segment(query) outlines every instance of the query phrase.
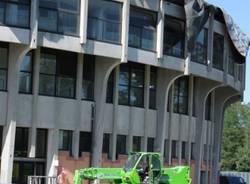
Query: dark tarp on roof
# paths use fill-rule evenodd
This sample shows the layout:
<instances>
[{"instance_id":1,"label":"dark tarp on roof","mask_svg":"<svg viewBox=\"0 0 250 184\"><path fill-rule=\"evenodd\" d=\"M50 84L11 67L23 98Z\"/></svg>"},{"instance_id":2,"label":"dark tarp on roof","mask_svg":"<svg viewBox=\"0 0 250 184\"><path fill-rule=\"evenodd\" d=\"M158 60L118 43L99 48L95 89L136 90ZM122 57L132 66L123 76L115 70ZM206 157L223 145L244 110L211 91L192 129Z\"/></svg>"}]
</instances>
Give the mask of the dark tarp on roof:
<instances>
[{"instance_id":1,"label":"dark tarp on roof","mask_svg":"<svg viewBox=\"0 0 250 184\"><path fill-rule=\"evenodd\" d=\"M190 53L193 50L196 38L203 27L207 21L209 17L209 13L218 9L222 11L226 25L228 33L232 41L234 46L239 53L242 57L243 59L238 61L244 62L250 45L250 40L245 33L242 32L239 27L235 24L233 20L223 9L216 7L213 5L207 3L202 0L185 0L186 25L187 30L186 33L187 38L188 42L188 49Z\"/></svg>"}]
</instances>

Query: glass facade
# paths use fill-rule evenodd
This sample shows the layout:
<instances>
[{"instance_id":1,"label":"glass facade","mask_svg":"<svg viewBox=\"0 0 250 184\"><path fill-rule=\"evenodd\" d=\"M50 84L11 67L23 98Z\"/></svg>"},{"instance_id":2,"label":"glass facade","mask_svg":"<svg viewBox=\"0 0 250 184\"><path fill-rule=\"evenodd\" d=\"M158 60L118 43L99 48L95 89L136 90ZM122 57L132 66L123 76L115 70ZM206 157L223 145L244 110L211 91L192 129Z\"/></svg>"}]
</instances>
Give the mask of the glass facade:
<instances>
[{"instance_id":1,"label":"glass facade","mask_svg":"<svg viewBox=\"0 0 250 184\"><path fill-rule=\"evenodd\" d=\"M91 39L108 42L116 43L120 43L121 39L121 23L122 7L122 3L114 2L115 1L97 0L91 0L90 2L89 0L88 21L88 25L87 36L90 40Z\"/></svg>"},{"instance_id":2,"label":"glass facade","mask_svg":"<svg viewBox=\"0 0 250 184\"><path fill-rule=\"evenodd\" d=\"M129 46L142 49L154 51L155 50L156 38L156 15L158 15L154 12L139 9L132 7L130 9L130 16L129 35Z\"/></svg>"},{"instance_id":3,"label":"glass facade","mask_svg":"<svg viewBox=\"0 0 250 184\"><path fill-rule=\"evenodd\" d=\"M6 45L6 47L2 47L0 44L0 91L6 91L7 89L7 83L8 67L8 49Z\"/></svg>"},{"instance_id":4,"label":"glass facade","mask_svg":"<svg viewBox=\"0 0 250 184\"><path fill-rule=\"evenodd\" d=\"M93 101L94 99L94 91L95 73L95 57L92 55L85 55L84 58L83 69L83 73L82 90L82 99L85 100L89 100Z\"/></svg>"},{"instance_id":5,"label":"glass facade","mask_svg":"<svg viewBox=\"0 0 250 184\"><path fill-rule=\"evenodd\" d=\"M24 93L32 93L32 83L33 65L33 52L30 52L26 54L22 62L20 67L19 78L19 92Z\"/></svg>"},{"instance_id":6,"label":"glass facade","mask_svg":"<svg viewBox=\"0 0 250 184\"><path fill-rule=\"evenodd\" d=\"M10 26L25 28L29 28L30 18L30 0L11 0L5 1L1 0L0 3L0 24Z\"/></svg>"},{"instance_id":7,"label":"glass facade","mask_svg":"<svg viewBox=\"0 0 250 184\"><path fill-rule=\"evenodd\" d=\"M57 97L74 98L75 96L76 70L77 58L77 54L69 52L66 52L46 49L42 49L41 54L40 69L39 92L40 95L55 96Z\"/></svg>"},{"instance_id":8,"label":"glass facade","mask_svg":"<svg viewBox=\"0 0 250 184\"><path fill-rule=\"evenodd\" d=\"M197 38L195 44L194 49L192 53L191 58L192 61L197 62L203 64L207 64L207 44L208 40L207 39L208 33L207 29L202 29Z\"/></svg>"},{"instance_id":9,"label":"glass facade","mask_svg":"<svg viewBox=\"0 0 250 184\"><path fill-rule=\"evenodd\" d=\"M79 15L80 9L79 11L80 4L79 0L53 0L55 1L47 0L39 0L39 30L44 31L52 32L62 34L75 36L79 36Z\"/></svg>"},{"instance_id":10,"label":"glass facade","mask_svg":"<svg viewBox=\"0 0 250 184\"><path fill-rule=\"evenodd\" d=\"M140 107L143 107L144 103L144 72L145 70L144 65L132 63L128 63L126 64L122 64L120 65L119 84L119 104L122 105L128 105Z\"/></svg>"},{"instance_id":11,"label":"glass facade","mask_svg":"<svg viewBox=\"0 0 250 184\"><path fill-rule=\"evenodd\" d=\"M219 69L219 70L223 70L224 56L224 37L221 35L217 33L214 33L213 48L213 67Z\"/></svg>"},{"instance_id":12,"label":"glass facade","mask_svg":"<svg viewBox=\"0 0 250 184\"><path fill-rule=\"evenodd\" d=\"M164 37L164 46L163 50L164 54L176 57L184 58L185 37L185 24L183 20L177 19L172 17L166 16L165 20Z\"/></svg>"},{"instance_id":13,"label":"glass facade","mask_svg":"<svg viewBox=\"0 0 250 184\"><path fill-rule=\"evenodd\" d=\"M189 87L188 81L188 77L182 77L178 79L177 79L174 84L174 111L175 113L186 114L188 113L188 85Z\"/></svg>"}]
</instances>

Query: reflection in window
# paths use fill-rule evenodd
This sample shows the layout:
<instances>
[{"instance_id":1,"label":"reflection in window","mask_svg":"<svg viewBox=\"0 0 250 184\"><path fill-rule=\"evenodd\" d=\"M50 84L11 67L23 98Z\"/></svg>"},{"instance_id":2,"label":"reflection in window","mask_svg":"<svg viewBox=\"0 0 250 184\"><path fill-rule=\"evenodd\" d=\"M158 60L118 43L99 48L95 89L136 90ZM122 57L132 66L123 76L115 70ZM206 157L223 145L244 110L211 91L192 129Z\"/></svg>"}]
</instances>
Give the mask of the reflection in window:
<instances>
[{"instance_id":1,"label":"reflection in window","mask_svg":"<svg viewBox=\"0 0 250 184\"><path fill-rule=\"evenodd\" d=\"M185 35L185 25L184 21L180 20L171 17L167 17L165 18L164 39L164 52L167 56L168 55L176 57L184 57L184 53Z\"/></svg>"},{"instance_id":2,"label":"reflection in window","mask_svg":"<svg viewBox=\"0 0 250 184\"><path fill-rule=\"evenodd\" d=\"M22 62L20 67L19 80L19 92L24 93L31 93L32 91L32 81L33 63L33 52L30 52L26 54L23 61Z\"/></svg>"},{"instance_id":3,"label":"reflection in window","mask_svg":"<svg viewBox=\"0 0 250 184\"><path fill-rule=\"evenodd\" d=\"M130 16L129 35L129 46L149 50L155 50L156 36L155 37L156 31L156 13L144 10L144 11L131 7L130 10Z\"/></svg>"},{"instance_id":4,"label":"reflection in window","mask_svg":"<svg viewBox=\"0 0 250 184\"><path fill-rule=\"evenodd\" d=\"M73 131L67 130L59 130L59 147L58 149L60 150L67 151L71 152L72 144Z\"/></svg>"},{"instance_id":5,"label":"reflection in window","mask_svg":"<svg viewBox=\"0 0 250 184\"><path fill-rule=\"evenodd\" d=\"M92 146L92 133L90 132L80 132L80 136L79 151L79 156L81 156L81 153L84 152L91 152Z\"/></svg>"},{"instance_id":6,"label":"reflection in window","mask_svg":"<svg viewBox=\"0 0 250 184\"><path fill-rule=\"evenodd\" d=\"M16 128L15 143L14 156L17 157L27 157L28 155L28 145L29 129L27 128L18 128L20 127Z\"/></svg>"},{"instance_id":7,"label":"reflection in window","mask_svg":"<svg viewBox=\"0 0 250 184\"><path fill-rule=\"evenodd\" d=\"M55 96L59 97L74 98L75 96L75 91L76 71L77 55L73 53L67 52L58 51L46 49L41 50L40 74L39 87L39 94L42 95Z\"/></svg>"},{"instance_id":8,"label":"reflection in window","mask_svg":"<svg viewBox=\"0 0 250 184\"><path fill-rule=\"evenodd\" d=\"M143 107L144 103L144 65L131 63L127 63L129 64L124 64L120 65L119 84L119 104L122 105L128 105L140 107Z\"/></svg>"},{"instance_id":9,"label":"reflection in window","mask_svg":"<svg viewBox=\"0 0 250 184\"><path fill-rule=\"evenodd\" d=\"M188 113L188 77L182 77L178 79L177 79L174 84L174 111L175 113L186 114Z\"/></svg>"},{"instance_id":10,"label":"reflection in window","mask_svg":"<svg viewBox=\"0 0 250 184\"><path fill-rule=\"evenodd\" d=\"M207 62L207 37L208 31L206 29L202 29L200 33L199 33L197 38L195 44L191 57L191 59L192 61L204 64L208 63Z\"/></svg>"},{"instance_id":11,"label":"reflection in window","mask_svg":"<svg viewBox=\"0 0 250 184\"><path fill-rule=\"evenodd\" d=\"M79 35L79 10L80 4L79 0L67 0L69 1L61 0L57 0L53 1L47 0L39 0L39 29L43 31L47 31L52 32L75 36Z\"/></svg>"},{"instance_id":12,"label":"reflection in window","mask_svg":"<svg viewBox=\"0 0 250 184\"><path fill-rule=\"evenodd\" d=\"M0 47L0 91L3 90L7 90L7 81L8 65L8 48L6 47Z\"/></svg>"},{"instance_id":13,"label":"reflection in window","mask_svg":"<svg viewBox=\"0 0 250 184\"><path fill-rule=\"evenodd\" d=\"M116 149L116 153L117 155L121 154L125 155L123 154L127 154L126 147L126 135L117 135L117 140Z\"/></svg>"},{"instance_id":14,"label":"reflection in window","mask_svg":"<svg viewBox=\"0 0 250 184\"><path fill-rule=\"evenodd\" d=\"M13 1L1 1L0 4L0 24L11 26L21 27L23 28L27 28L29 27L30 13L30 2L29 0L21 1L17 1L11 0Z\"/></svg>"},{"instance_id":15,"label":"reflection in window","mask_svg":"<svg viewBox=\"0 0 250 184\"><path fill-rule=\"evenodd\" d=\"M117 2L112 1L98 0L91 0L90 2L89 0L88 21L88 29L87 34L89 39L93 39L103 41L111 42L115 43L119 43L121 38L121 20L122 8L122 4Z\"/></svg>"},{"instance_id":16,"label":"reflection in window","mask_svg":"<svg viewBox=\"0 0 250 184\"><path fill-rule=\"evenodd\" d=\"M156 109L156 92L157 76L157 68L155 67L151 67L150 70L150 89L149 94L150 92L149 99L149 108L152 109Z\"/></svg>"},{"instance_id":17,"label":"reflection in window","mask_svg":"<svg viewBox=\"0 0 250 184\"><path fill-rule=\"evenodd\" d=\"M219 69L219 70L223 70L223 66L224 60L223 61L224 55L224 37L221 35L217 33L214 33L213 48L213 67Z\"/></svg>"},{"instance_id":18,"label":"reflection in window","mask_svg":"<svg viewBox=\"0 0 250 184\"><path fill-rule=\"evenodd\" d=\"M84 58L83 69L83 73L82 90L82 99L87 100L94 100L94 88L95 70L95 57L92 55L85 55Z\"/></svg>"}]
</instances>

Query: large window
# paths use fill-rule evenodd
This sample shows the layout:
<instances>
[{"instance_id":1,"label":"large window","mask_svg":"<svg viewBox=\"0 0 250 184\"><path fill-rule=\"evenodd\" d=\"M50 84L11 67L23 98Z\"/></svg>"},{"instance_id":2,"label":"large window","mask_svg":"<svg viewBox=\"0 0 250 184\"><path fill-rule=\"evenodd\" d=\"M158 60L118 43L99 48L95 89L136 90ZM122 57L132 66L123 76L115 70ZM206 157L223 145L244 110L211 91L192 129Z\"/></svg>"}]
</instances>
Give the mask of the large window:
<instances>
[{"instance_id":1,"label":"large window","mask_svg":"<svg viewBox=\"0 0 250 184\"><path fill-rule=\"evenodd\" d=\"M200 33L199 33L195 43L194 49L192 53L191 58L192 61L204 64L208 63L207 62L207 40L208 42L207 37L208 33L207 29L202 29Z\"/></svg>"},{"instance_id":2,"label":"large window","mask_svg":"<svg viewBox=\"0 0 250 184\"><path fill-rule=\"evenodd\" d=\"M129 105L134 106L143 107L144 103L144 65L132 63L127 63L129 64L122 64L120 65L119 84L119 104L122 105Z\"/></svg>"},{"instance_id":3,"label":"large window","mask_svg":"<svg viewBox=\"0 0 250 184\"><path fill-rule=\"evenodd\" d=\"M177 79L174 84L174 111L175 113L186 114L188 113L188 81L188 77L183 77L178 79Z\"/></svg>"},{"instance_id":4,"label":"large window","mask_svg":"<svg viewBox=\"0 0 250 184\"><path fill-rule=\"evenodd\" d=\"M42 49L41 53L40 70L39 90L39 94L44 95L61 97L70 98L74 98L75 96L76 71L77 55L73 53L67 52L58 51L46 49Z\"/></svg>"},{"instance_id":5,"label":"large window","mask_svg":"<svg viewBox=\"0 0 250 184\"><path fill-rule=\"evenodd\" d=\"M0 50L0 91L3 91L7 90L7 82L8 66L8 48L6 47L2 47L1 45Z\"/></svg>"},{"instance_id":6,"label":"large window","mask_svg":"<svg viewBox=\"0 0 250 184\"><path fill-rule=\"evenodd\" d=\"M110 42L115 43L120 43L121 37L121 20L122 8L122 4L117 2L112 1L100 0L91 0L90 2L89 0L88 21L88 28L87 35L89 39L93 39L97 40Z\"/></svg>"},{"instance_id":7,"label":"large window","mask_svg":"<svg viewBox=\"0 0 250 184\"><path fill-rule=\"evenodd\" d=\"M32 81L33 63L33 52L30 52L26 54L23 61L22 62L20 67L19 80L19 92L24 93L32 93Z\"/></svg>"},{"instance_id":8,"label":"large window","mask_svg":"<svg viewBox=\"0 0 250 184\"><path fill-rule=\"evenodd\" d=\"M84 58L83 69L83 73L82 90L82 99L87 100L94 100L94 89L95 71L95 57L92 55L85 55Z\"/></svg>"},{"instance_id":9,"label":"large window","mask_svg":"<svg viewBox=\"0 0 250 184\"><path fill-rule=\"evenodd\" d=\"M185 24L183 20L181 20L167 16L165 20L164 37L164 54L176 57L184 57L184 53L185 35Z\"/></svg>"},{"instance_id":10,"label":"large window","mask_svg":"<svg viewBox=\"0 0 250 184\"><path fill-rule=\"evenodd\" d=\"M68 151L70 151L71 154L72 146L72 140L73 132L69 130L59 130L59 150Z\"/></svg>"},{"instance_id":11,"label":"large window","mask_svg":"<svg viewBox=\"0 0 250 184\"><path fill-rule=\"evenodd\" d=\"M129 46L149 50L155 50L156 36L156 13L149 11L144 10L131 7L130 10L130 16L129 35Z\"/></svg>"},{"instance_id":12,"label":"large window","mask_svg":"<svg viewBox=\"0 0 250 184\"><path fill-rule=\"evenodd\" d=\"M150 93L149 98L149 108L152 109L156 109L156 92L157 76L157 68L155 67L151 67L150 70L150 84L149 88L150 86L149 93Z\"/></svg>"},{"instance_id":13,"label":"large window","mask_svg":"<svg viewBox=\"0 0 250 184\"><path fill-rule=\"evenodd\" d=\"M125 155L123 154L127 154L126 147L126 135L117 135L116 153L117 155L121 154Z\"/></svg>"},{"instance_id":14,"label":"large window","mask_svg":"<svg viewBox=\"0 0 250 184\"><path fill-rule=\"evenodd\" d=\"M69 35L79 35L79 12L80 4L79 0L53 0L55 1L47 0L39 0L39 29L43 31L47 31L57 33Z\"/></svg>"},{"instance_id":15,"label":"large window","mask_svg":"<svg viewBox=\"0 0 250 184\"><path fill-rule=\"evenodd\" d=\"M29 133L29 129L27 128L18 128L20 127L16 128L15 144L14 155L16 157L27 157L28 155L28 143Z\"/></svg>"},{"instance_id":16,"label":"large window","mask_svg":"<svg viewBox=\"0 0 250 184\"><path fill-rule=\"evenodd\" d=\"M25 28L29 28L30 16L30 0L1 0L0 3L0 24L10 26L20 27Z\"/></svg>"},{"instance_id":17,"label":"large window","mask_svg":"<svg viewBox=\"0 0 250 184\"><path fill-rule=\"evenodd\" d=\"M90 132L80 132L80 137L79 150L79 154L81 157L81 153L84 152L91 152L92 146L92 133Z\"/></svg>"},{"instance_id":18,"label":"large window","mask_svg":"<svg viewBox=\"0 0 250 184\"><path fill-rule=\"evenodd\" d=\"M224 37L221 35L217 33L214 33L213 48L213 67L219 69L219 70L223 70L223 66L224 60L223 61L224 55Z\"/></svg>"}]
</instances>

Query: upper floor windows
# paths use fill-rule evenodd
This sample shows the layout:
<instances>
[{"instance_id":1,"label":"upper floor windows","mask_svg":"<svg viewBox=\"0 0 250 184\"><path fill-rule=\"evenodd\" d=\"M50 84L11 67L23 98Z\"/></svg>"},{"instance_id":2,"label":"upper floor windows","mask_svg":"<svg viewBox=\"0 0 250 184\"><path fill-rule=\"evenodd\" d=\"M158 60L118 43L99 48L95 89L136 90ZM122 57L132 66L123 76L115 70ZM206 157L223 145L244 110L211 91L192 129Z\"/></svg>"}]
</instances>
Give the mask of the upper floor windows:
<instances>
[{"instance_id":1,"label":"upper floor windows","mask_svg":"<svg viewBox=\"0 0 250 184\"><path fill-rule=\"evenodd\" d=\"M149 89L150 87L149 91L150 95L149 96L149 108L154 109L156 109L156 92L157 76L157 68L155 67L151 67L150 70L150 84Z\"/></svg>"},{"instance_id":2,"label":"upper floor windows","mask_svg":"<svg viewBox=\"0 0 250 184\"><path fill-rule=\"evenodd\" d=\"M121 21L122 3L114 2L115 1L95 0L91 0L90 2L89 0L88 21L88 28L87 35L89 39L93 39L103 41L115 43L120 43L121 37Z\"/></svg>"},{"instance_id":3,"label":"upper floor windows","mask_svg":"<svg viewBox=\"0 0 250 184\"><path fill-rule=\"evenodd\" d=\"M202 29L197 38L195 44L191 57L191 59L192 61L204 64L208 63L207 62L207 45L208 37L207 39L208 33L207 29Z\"/></svg>"},{"instance_id":4,"label":"upper floor windows","mask_svg":"<svg viewBox=\"0 0 250 184\"><path fill-rule=\"evenodd\" d=\"M82 99L85 100L94 100L94 91L95 73L95 57L92 55L85 55L84 57L83 70L82 87Z\"/></svg>"},{"instance_id":5,"label":"upper floor windows","mask_svg":"<svg viewBox=\"0 0 250 184\"><path fill-rule=\"evenodd\" d=\"M6 45L6 47L4 46L0 46L0 91L3 90L3 91L7 90L7 81L8 65L8 49Z\"/></svg>"},{"instance_id":6,"label":"upper floor windows","mask_svg":"<svg viewBox=\"0 0 250 184\"><path fill-rule=\"evenodd\" d=\"M154 12L143 10L137 8L131 7L130 10L130 16L129 35L129 46L153 51L155 50L156 36L156 13Z\"/></svg>"},{"instance_id":7,"label":"upper floor windows","mask_svg":"<svg viewBox=\"0 0 250 184\"><path fill-rule=\"evenodd\" d=\"M214 67L220 70L223 70L223 66L224 60L223 61L224 55L224 37L221 35L217 33L214 33L213 48L213 67Z\"/></svg>"},{"instance_id":8,"label":"upper floor windows","mask_svg":"<svg viewBox=\"0 0 250 184\"><path fill-rule=\"evenodd\" d=\"M41 52L40 71L39 90L39 94L44 95L62 97L70 98L74 98L75 96L76 71L76 66L77 56L75 53L59 51L44 49Z\"/></svg>"},{"instance_id":9,"label":"upper floor windows","mask_svg":"<svg viewBox=\"0 0 250 184\"><path fill-rule=\"evenodd\" d=\"M186 114L188 113L188 88L189 86L188 77L182 77L178 79L177 79L174 84L174 111L175 113Z\"/></svg>"},{"instance_id":10,"label":"upper floor windows","mask_svg":"<svg viewBox=\"0 0 250 184\"><path fill-rule=\"evenodd\" d=\"M58 33L76 36L80 35L79 34L79 10L80 4L79 0L53 0L55 1L47 0L39 0L39 29L41 30Z\"/></svg>"},{"instance_id":11,"label":"upper floor windows","mask_svg":"<svg viewBox=\"0 0 250 184\"><path fill-rule=\"evenodd\" d=\"M120 66L119 85L119 104L122 105L128 105L140 107L143 107L144 103L144 65L132 63L127 63L129 64L121 64Z\"/></svg>"},{"instance_id":12,"label":"upper floor windows","mask_svg":"<svg viewBox=\"0 0 250 184\"><path fill-rule=\"evenodd\" d=\"M169 2L179 5L183 6L184 4L184 0L167 0L165 1Z\"/></svg>"},{"instance_id":13,"label":"upper floor windows","mask_svg":"<svg viewBox=\"0 0 250 184\"><path fill-rule=\"evenodd\" d=\"M33 54L34 53L30 52L26 54L22 62L20 67L19 80L19 92L24 93L32 93L32 81L33 63Z\"/></svg>"},{"instance_id":14,"label":"upper floor windows","mask_svg":"<svg viewBox=\"0 0 250 184\"><path fill-rule=\"evenodd\" d=\"M30 12L30 0L13 0L5 1L1 0L0 3L0 24L11 26L13 26L25 28L29 28Z\"/></svg>"},{"instance_id":15,"label":"upper floor windows","mask_svg":"<svg viewBox=\"0 0 250 184\"><path fill-rule=\"evenodd\" d=\"M164 43L164 52L165 54L177 57L184 57L185 36L185 25L184 21L174 18L167 16L165 20Z\"/></svg>"}]
</instances>

